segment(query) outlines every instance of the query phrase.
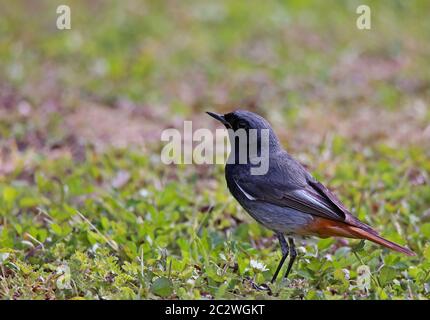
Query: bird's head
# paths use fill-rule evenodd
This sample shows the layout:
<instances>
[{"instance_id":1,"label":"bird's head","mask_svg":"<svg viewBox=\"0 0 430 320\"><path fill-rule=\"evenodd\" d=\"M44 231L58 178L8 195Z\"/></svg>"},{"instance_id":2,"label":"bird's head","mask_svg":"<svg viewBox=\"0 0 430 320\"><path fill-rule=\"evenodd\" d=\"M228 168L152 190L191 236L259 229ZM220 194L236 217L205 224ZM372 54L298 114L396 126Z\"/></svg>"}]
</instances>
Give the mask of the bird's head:
<instances>
[{"instance_id":1,"label":"bird's head","mask_svg":"<svg viewBox=\"0 0 430 320\"><path fill-rule=\"evenodd\" d=\"M208 114L222 123L229 129L233 129L235 131L239 129L249 130L250 129L271 129L270 124L264 118L257 114L249 111L243 110L238 110L222 115L211 112L207 112Z\"/></svg>"},{"instance_id":2,"label":"bird's head","mask_svg":"<svg viewBox=\"0 0 430 320\"><path fill-rule=\"evenodd\" d=\"M268 121L261 116L255 113L245 110L237 110L232 112L222 115L211 112L206 112L211 116L225 125L227 129L231 129L235 133L241 130L247 133L249 138L249 133L253 128L256 132L257 136L257 141L261 141L261 138L265 136L261 132L266 129L268 133L268 140L271 150L277 149L279 146L279 141L271 126ZM230 134L230 139L232 137ZM248 142L250 141L248 138Z\"/></svg>"}]
</instances>

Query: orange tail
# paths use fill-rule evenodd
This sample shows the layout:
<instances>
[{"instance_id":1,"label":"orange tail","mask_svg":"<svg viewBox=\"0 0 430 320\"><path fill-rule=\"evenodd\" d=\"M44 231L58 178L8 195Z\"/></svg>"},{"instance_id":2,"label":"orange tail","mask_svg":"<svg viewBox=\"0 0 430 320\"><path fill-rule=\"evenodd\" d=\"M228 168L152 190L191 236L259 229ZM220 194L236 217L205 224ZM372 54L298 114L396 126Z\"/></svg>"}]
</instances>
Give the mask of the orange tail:
<instances>
[{"instance_id":1,"label":"orange tail","mask_svg":"<svg viewBox=\"0 0 430 320\"><path fill-rule=\"evenodd\" d=\"M336 236L369 240L376 243L393 250L399 252L403 253L409 256L415 256L416 254L408 248L401 246L395 243L381 237L374 231L369 227L369 231L341 222L339 222L322 218L315 218L313 224L307 227L304 234L306 233L316 235L323 237Z\"/></svg>"},{"instance_id":2,"label":"orange tail","mask_svg":"<svg viewBox=\"0 0 430 320\"><path fill-rule=\"evenodd\" d=\"M416 254L411 250L406 247L401 246L395 243L383 238L377 234L373 234L369 232L362 229L355 227L351 226L348 228L357 238L362 239L366 239L383 246L393 250L396 251L403 253L409 256L415 256Z\"/></svg>"}]
</instances>

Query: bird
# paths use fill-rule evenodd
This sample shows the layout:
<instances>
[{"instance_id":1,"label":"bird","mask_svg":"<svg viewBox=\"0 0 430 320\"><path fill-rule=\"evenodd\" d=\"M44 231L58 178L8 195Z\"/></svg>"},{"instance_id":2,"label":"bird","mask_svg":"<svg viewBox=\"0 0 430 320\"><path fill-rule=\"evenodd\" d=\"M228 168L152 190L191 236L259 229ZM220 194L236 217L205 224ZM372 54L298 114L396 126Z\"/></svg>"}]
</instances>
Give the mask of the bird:
<instances>
[{"instance_id":1,"label":"bird","mask_svg":"<svg viewBox=\"0 0 430 320\"><path fill-rule=\"evenodd\" d=\"M269 122L261 116L250 111L240 109L226 114L219 114L212 112L206 112L212 117L221 122L228 129L230 142L232 146L229 158L225 166L225 177L228 189L233 196L249 215L262 225L275 233L279 241L282 253L282 257L271 280L271 284L275 282L282 267L288 256L291 256L284 277L288 278L297 255L294 239L312 236L321 238L334 237L342 237L367 240L401 253L411 256L416 255L412 250L381 237L375 229L356 218L342 203L334 193L312 176L301 163L296 160L284 149ZM268 169L264 174L253 174L251 168L256 165L252 162L251 147L257 148L257 154L267 151ZM246 143L234 143L238 137L234 135L240 131L246 133ZM246 146L246 161L241 161L237 154L243 152ZM263 131L268 133L263 149ZM250 139L252 130L257 133L254 139ZM237 155L231 158L232 153Z\"/></svg>"}]
</instances>

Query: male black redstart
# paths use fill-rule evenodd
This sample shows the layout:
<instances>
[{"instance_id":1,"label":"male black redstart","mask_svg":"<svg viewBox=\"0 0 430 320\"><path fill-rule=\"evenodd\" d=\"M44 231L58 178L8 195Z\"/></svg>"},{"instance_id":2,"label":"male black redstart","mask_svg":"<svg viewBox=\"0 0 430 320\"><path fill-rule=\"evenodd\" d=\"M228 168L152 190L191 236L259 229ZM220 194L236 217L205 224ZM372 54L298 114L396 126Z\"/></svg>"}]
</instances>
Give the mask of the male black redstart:
<instances>
[{"instance_id":1,"label":"male black redstart","mask_svg":"<svg viewBox=\"0 0 430 320\"><path fill-rule=\"evenodd\" d=\"M235 143L237 136L230 134L230 142L236 154L232 161L228 161L225 168L225 174L227 185L232 195L249 214L262 225L275 232L279 240L282 252L282 258L272 278L272 283L275 281L284 262L290 253L290 259L285 276L287 278L297 254L292 236L344 237L359 239L365 239L410 256L416 255L413 251L383 238L373 229L353 216L332 192L314 178L300 163L295 160L284 150L270 125L263 117L249 111L239 110L223 115L207 112L211 116L224 124L231 132L235 133L239 131L247 133L248 139L246 143L239 144ZM256 150L262 155L263 151L267 151L268 168L266 174L252 174L251 169L255 164L249 151L253 148L252 144L257 144ZM246 161L239 161L237 154L244 151L239 149L246 147ZM257 131L256 139L251 140L251 131ZM263 141L263 131L267 132L267 141ZM288 245L284 236L288 236ZM266 148L261 147L266 144Z\"/></svg>"}]
</instances>

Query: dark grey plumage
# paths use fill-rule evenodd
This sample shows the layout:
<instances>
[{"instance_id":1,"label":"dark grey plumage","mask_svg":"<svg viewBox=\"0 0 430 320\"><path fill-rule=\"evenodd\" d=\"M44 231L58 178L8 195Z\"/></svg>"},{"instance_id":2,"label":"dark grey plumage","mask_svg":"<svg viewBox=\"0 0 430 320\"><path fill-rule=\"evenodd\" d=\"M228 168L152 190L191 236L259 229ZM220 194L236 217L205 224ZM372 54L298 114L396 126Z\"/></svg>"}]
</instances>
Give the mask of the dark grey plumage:
<instances>
[{"instance_id":1,"label":"dark grey plumage","mask_svg":"<svg viewBox=\"0 0 430 320\"><path fill-rule=\"evenodd\" d=\"M375 230L352 215L332 192L319 182L298 162L289 155L282 147L276 135L268 122L263 117L243 109L223 115L208 112L208 114L220 121L228 128L235 132L241 129L248 131L255 128L259 132L264 129L269 131L268 156L268 172L263 175L253 175L251 169L254 165L249 160L245 163L241 163L235 158L235 162L226 164L225 173L228 188L233 196L252 217L264 226L274 231L279 239L282 248L283 256L272 280L272 283L289 253L291 257L286 274L287 277L296 256L292 235L306 236L339 236L369 240L408 255L415 255L411 250L396 244L379 236ZM255 143L261 148L260 144L262 135L260 133L256 141L249 139L248 144ZM242 146L235 143L232 152L240 153ZM284 234L290 237L288 243L285 241ZM231 134L229 139L235 139Z\"/></svg>"},{"instance_id":2,"label":"dark grey plumage","mask_svg":"<svg viewBox=\"0 0 430 320\"><path fill-rule=\"evenodd\" d=\"M289 234L297 234L297 231L302 224L310 222L314 216L345 222L361 227L370 228L350 215L349 211L341 204L337 197L321 184L298 162L282 149L280 142L267 120L256 114L245 110L240 110L224 115L228 127L237 130L244 126L242 129L268 129L270 145L269 152L269 169L266 175L252 175L250 168L254 165L249 162L243 164L237 163L226 164L225 175L229 190L238 201L256 220L274 231ZM253 198L252 202L249 197Z\"/></svg>"}]
</instances>

